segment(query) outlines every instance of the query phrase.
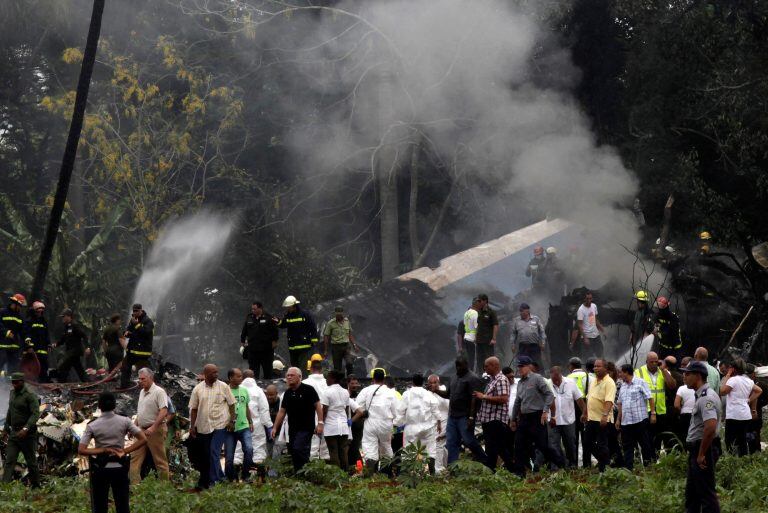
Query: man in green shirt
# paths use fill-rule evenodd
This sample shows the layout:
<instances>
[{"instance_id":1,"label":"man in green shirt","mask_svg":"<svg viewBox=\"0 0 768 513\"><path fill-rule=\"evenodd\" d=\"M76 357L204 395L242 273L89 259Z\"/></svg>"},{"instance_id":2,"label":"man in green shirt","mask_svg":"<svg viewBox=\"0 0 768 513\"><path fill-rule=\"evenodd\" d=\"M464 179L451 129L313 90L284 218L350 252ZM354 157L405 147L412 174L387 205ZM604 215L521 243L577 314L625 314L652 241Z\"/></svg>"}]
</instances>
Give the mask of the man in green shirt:
<instances>
[{"instance_id":1,"label":"man in green shirt","mask_svg":"<svg viewBox=\"0 0 768 513\"><path fill-rule=\"evenodd\" d=\"M3 438L7 440L6 457L4 468L3 481L8 482L12 480L19 453L22 453L27 465L32 486L36 488L40 486L37 462L37 447L36 426L39 415L39 401L36 395L25 386L23 373L16 372L11 375L13 389L10 394L8 410L2 434Z\"/></svg>"},{"instance_id":2,"label":"man in green shirt","mask_svg":"<svg viewBox=\"0 0 768 513\"><path fill-rule=\"evenodd\" d=\"M350 346L356 351L358 349L353 336L351 325L349 320L344 314L344 309L340 306L335 306L335 317L327 322L323 332L324 340L324 358L328 357L329 342L330 342L333 362L333 369L341 372L342 361L344 361L346 369L346 376L353 374L354 355L350 352Z\"/></svg>"},{"instance_id":3,"label":"man in green shirt","mask_svg":"<svg viewBox=\"0 0 768 513\"><path fill-rule=\"evenodd\" d=\"M238 368L233 368L228 371L229 386L235 399L235 418L233 430L227 433L225 444L225 474L228 480L234 482L238 479L234 464L235 449L237 442L241 443L243 454L242 479L246 482L250 482L250 470L253 463L253 455L252 434L254 427L249 407L250 395L246 388L240 386L243 380L243 372Z\"/></svg>"}]
</instances>

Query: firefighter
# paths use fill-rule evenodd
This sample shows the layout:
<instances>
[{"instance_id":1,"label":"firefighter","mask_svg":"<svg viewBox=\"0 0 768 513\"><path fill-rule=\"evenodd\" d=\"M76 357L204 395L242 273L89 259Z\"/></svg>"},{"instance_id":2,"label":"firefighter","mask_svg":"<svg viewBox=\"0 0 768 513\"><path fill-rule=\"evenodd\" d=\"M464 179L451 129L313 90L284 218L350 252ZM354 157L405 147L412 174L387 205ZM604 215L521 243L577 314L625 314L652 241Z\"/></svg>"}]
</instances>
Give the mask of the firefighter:
<instances>
[{"instance_id":1,"label":"firefighter","mask_svg":"<svg viewBox=\"0 0 768 513\"><path fill-rule=\"evenodd\" d=\"M527 277L531 277L532 288L536 289L542 287L543 268L546 261L544 253L544 248L537 244L533 249L534 255L527 266L525 274Z\"/></svg>"},{"instance_id":2,"label":"firefighter","mask_svg":"<svg viewBox=\"0 0 768 513\"><path fill-rule=\"evenodd\" d=\"M299 301L293 296L287 296L282 305L285 310L284 316L278 323L278 327L287 330L287 335L291 366L294 367L304 368L305 364L309 359L309 355L314 346L318 344L318 335L316 325L313 317L299 306Z\"/></svg>"},{"instance_id":3,"label":"firefighter","mask_svg":"<svg viewBox=\"0 0 768 513\"><path fill-rule=\"evenodd\" d=\"M57 374L59 382L66 382L71 368L74 368L80 381L82 382L88 380L81 359L84 356L90 355L91 350L88 346L87 338L81 327L74 322L74 312L70 309L64 309L61 315L62 321L64 324L64 331L58 345L64 346L64 354L59 363Z\"/></svg>"},{"instance_id":4,"label":"firefighter","mask_svg":"<svg viewBox=\"0 0 768 513\"><path fill-rule=\"evenodd\" d=\"M649 293L643 290L639 290L635 295L635 299L637 304L637 309L634 314L633 321L630 327L629 341L629 345L633 350L637 349L644 338L653 332L653 317L652 312L648 305Z\"/></svg>"},{"instance_id":5,"label":"firefighter","mask_svg":"<svg viewBox=\"0 0 768 513\"><path fill-rule=\"evenodd\" d=\"M128 340L126 356L122 363L121 374L121 388L129 388L132 369L134 365L137 371L142 368L152 368L150 361L152 354L154 323L144 310L141 304L137 303L132 306L132 315L128 326L124 334Z\"/></svg>"},{"instance_id":6,"label":"firefighter","mask_svg":"<svg viewBox=\"0 0 768 513\"><path fill-rule=\"evenodd\" d=\"M6 376L10 376L14 372L18 370L20 360L24 328L24 324L21 312L21 308L27 304L26 299L22 294L15 294L9 298L9 303L7 307L0 311L0 372L5 368Z\"/></svg>"},{"instance_id":7,"label":"firefighter","mask_svg":"<svg viewBox=\"0 0 768 513\"><path fill-rule=\"evenodd\" d=\"M49 330L45 316L45 306L43 302L39 301L34 301L32 307L25 329L27 350L34 352L39 364L39 381L45 383L50 381L48 374L49 366L49 362L48 358L51 343Z\"/></svg>"},{"instance_id":8,"label":"firefighter","mask_svg":"<svg viewBox=\"0 0 768 513\"><path fill-rule=\"evenodd\" d=\"M659 296L656 301L658 310L654 317L654 329L655 341L658 347L659 359L664 360L668 356L674 356L678 362L682 359L682 341L680 329L680 322L677 314L673 312L669 306L669 300L663 296Z\"/></svg>"}]
</instances>

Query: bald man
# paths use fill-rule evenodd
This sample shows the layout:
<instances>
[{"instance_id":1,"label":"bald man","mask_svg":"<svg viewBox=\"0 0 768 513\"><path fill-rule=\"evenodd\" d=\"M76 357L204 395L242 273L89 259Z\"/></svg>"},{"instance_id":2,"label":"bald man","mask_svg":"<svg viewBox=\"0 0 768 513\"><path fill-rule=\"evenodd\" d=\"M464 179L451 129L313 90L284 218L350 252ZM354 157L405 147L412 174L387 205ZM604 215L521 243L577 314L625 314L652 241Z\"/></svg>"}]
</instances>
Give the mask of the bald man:
<instances>
[{"instance_id":1,"label":"bald man","mask_svg":"<svg viewBox=\"0 0 768 513\"><path fill-rule=\"evenodd\" d=\"M706 365L708 371L707 378L707 382L709 389L715 391L715 393L719 393L720 388L721 378L719 371L714 367L708 363L708 350L703 347L698 347L694 354L694 360L702 362Z\"/></svg>"},{"instance_id":2,"label":"bald man","mask_svg":"<svg viewBox=\"0 0 768 513\"><path fill-rule=\"evenodd\" d=\"M502 372L499 359L494 356L486 359L484 363L484 371L491 377L483 392L478 391L473 394L480 403L480 407L477 414L477 420L482 426L485 442L486 464L491 470L495 470L497 461L500 456L507 470L513 472L513 464L512 457L507 444L509 427L507 421L509 417L509 405L510 385L508 380Z\"/></svg>"},{"instance_id":3,"label":"bald man","mask_svg":"<svg viewBox=\"0 0 768 513\"><path fill-rule=\"evenodd\" d=\"M196 440L199 453L198 468L200 475L196 489L206 489L225 478L220 459L221 451L227 436L227 432L234 428L236 400L229 386L218 379L218 368L212 364L206 364L203 369L204 380L193 388L189 403L190 415L190 429L189 436Z\"/></svg>"},{"instance_id":4,"label":"bald man","mask_svg":"<svg viewBox=\"0 0 768 513\"><path fill-rule=\"evenodd\" d=\"M676 389L676 383L666 366L666 362L660 362L657 353L652 351L647 354L646 364L635 370L634 376L644 380L650 389L654 403L654 408L647 406L650 425L653 437L653 442L657 452L662 445L671 446L672 440L667 434L672 428L669 419L673 416L668 414L666 397L667 389Z\"/></svg>"}]
</instances>

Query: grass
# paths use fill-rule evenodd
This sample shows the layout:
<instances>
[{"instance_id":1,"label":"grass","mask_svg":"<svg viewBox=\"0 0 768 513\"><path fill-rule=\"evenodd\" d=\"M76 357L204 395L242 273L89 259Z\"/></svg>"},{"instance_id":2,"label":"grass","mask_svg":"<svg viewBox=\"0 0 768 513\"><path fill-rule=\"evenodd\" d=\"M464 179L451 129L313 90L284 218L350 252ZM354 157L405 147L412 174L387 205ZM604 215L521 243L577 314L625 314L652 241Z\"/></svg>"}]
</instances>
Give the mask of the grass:
<instances>
[{"instance_id":1,"label":"grass","mask_svg":"<svg viewBox=\"0 0 768 513\"><path fill-rule=\"evenodd\" d=\"M534 475L523 481L503 471L492 474L483 466L463 460L453 469L453 476L440 478L427 477L416 482L393 483L380 476L372 479L349 478L337 469L314 461L303 480L288 478L273 479L266 485L221 485L203 493L195 494L184 491L192 483L168 483L149 478L131 490L131 511L138 513L168 513L321 512L335 513L369 511L408 513L421 512L475 511L480 505L484 513L515 511L525 513L558 513L599 510L603 513L635 512L645 510L677 512L683 510L686 463L685 456L672 453L650 468L632 473L619 469L610 469L602 474L585 470ZM717 467L718 489L723 512L768 512L768 452L743 458L722 457ZM0 484L0 513L86 513L90 510L87 479L63 478L51 480L40 490L32 491L18 483Z\"/></svg>"}]
</instances>

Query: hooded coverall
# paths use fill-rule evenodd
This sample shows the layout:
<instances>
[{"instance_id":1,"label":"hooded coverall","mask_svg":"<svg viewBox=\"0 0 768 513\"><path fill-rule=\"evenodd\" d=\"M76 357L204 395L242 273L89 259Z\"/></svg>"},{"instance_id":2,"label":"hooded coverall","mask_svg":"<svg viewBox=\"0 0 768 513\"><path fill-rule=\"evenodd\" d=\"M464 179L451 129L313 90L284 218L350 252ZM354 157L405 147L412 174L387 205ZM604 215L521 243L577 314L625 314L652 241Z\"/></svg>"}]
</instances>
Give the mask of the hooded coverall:
<instances>
[{"instance_id":1,"label":"hooded coverall","mask_svg":"<svg viewBox=\"0 0 768 513\"><path fill-rule=\"evenodd\" d=\"M361 391L355 400L360 408L368 412L368 416L365 420L361 445L361 452L365 460L378 461L381 457L392 458L393 454L391 443L394 420L397 415L396 407L397 401L394 392L385 385L372 384Z\"/></svg>"},{"instance_id":2,"label":"hooded coverall","mask_svg":"<svg viewBox=\"0 0 768 513\"><path fill-rule=\"evenodd\" d=\"M436 447L437 425L439 416L436 396L431 392L421 387L410 387L402 396L402 398L397 404L397 417L394 424L400 425L405 424L404 433L405 437L404 444L409 445L418 442L427 449L428 458L436 459Z\"/></svg>"},{"instance_id":3,"label":"hooded coverall","mask_svg":"<svg viewBox=\"0 0 768 513\"><path fill-rule=\"evenodd\" d=\"M266 429L271 429L273 425L270 415L269 406L265 393L257 384L253 378L245 378L240 386L244 387L249 392L250 398L249 407L254 427L252 434L253 464L261 464L267 459L267 442ZM243 463L243 453L241 445L238 443L235 448L234 461L235 465L239 465Z\"/></svg>"}]
</instances>

